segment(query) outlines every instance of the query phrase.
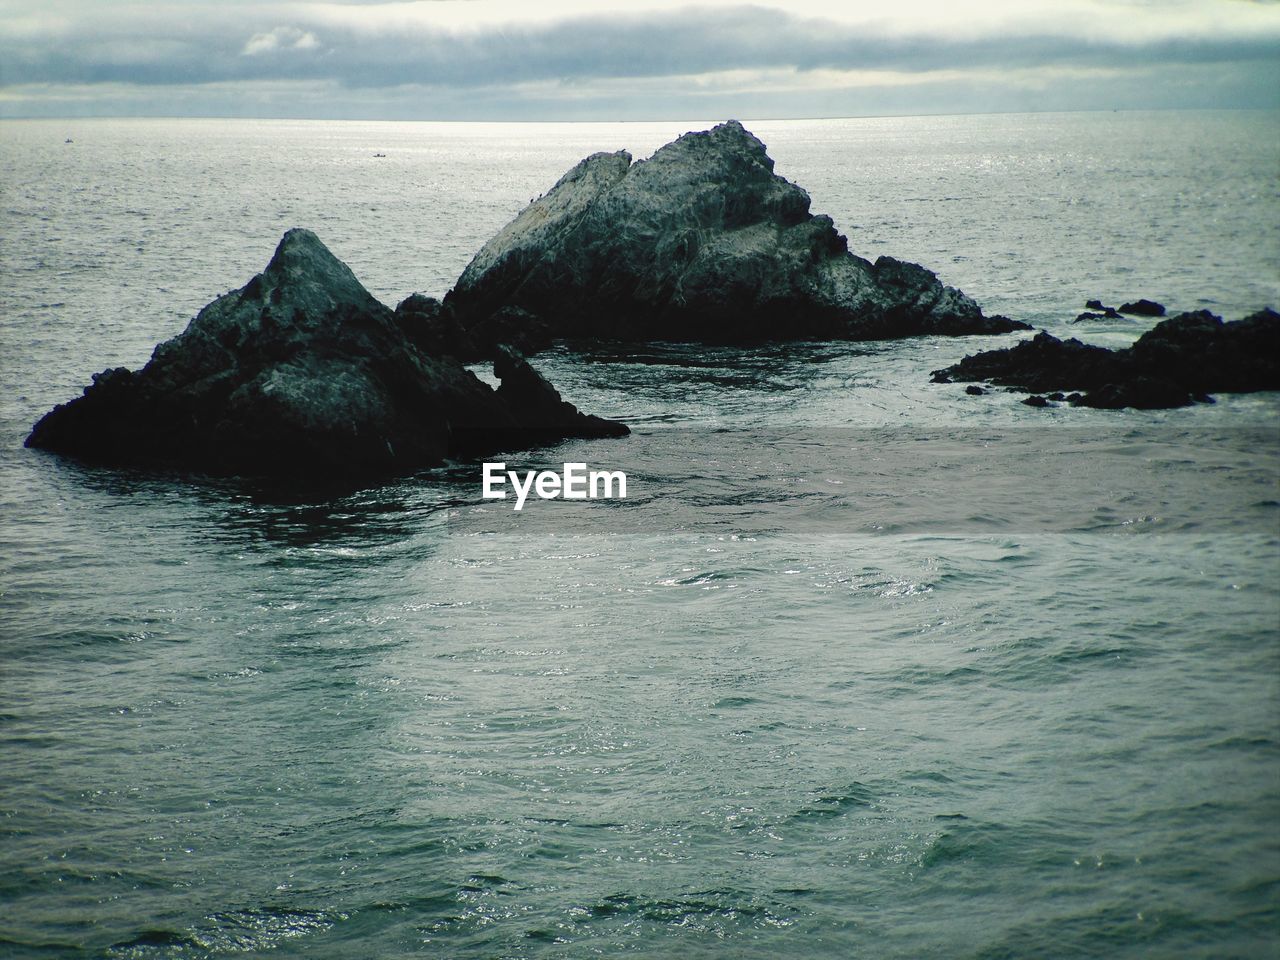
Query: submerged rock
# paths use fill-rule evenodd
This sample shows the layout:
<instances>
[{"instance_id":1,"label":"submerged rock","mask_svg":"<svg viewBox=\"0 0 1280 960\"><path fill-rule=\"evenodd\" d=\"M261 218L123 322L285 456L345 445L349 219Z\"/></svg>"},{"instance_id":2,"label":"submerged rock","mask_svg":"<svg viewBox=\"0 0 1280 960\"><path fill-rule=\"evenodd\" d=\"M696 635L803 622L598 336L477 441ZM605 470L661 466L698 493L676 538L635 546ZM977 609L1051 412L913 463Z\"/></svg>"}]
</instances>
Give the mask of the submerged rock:
<instances>
[{"instance_id":1,"label":"submerged rock","mask_svg":"<svg viewBox=\"0 0 1280 960\"><path fill-rule=\"evenodd\" d=\"M1207 394L1218 392L1249 392L1280 389L1280 314L1266 308L1242 320L1228 323L1207 311L1184 313L1161 322L1127 349L1114 350L1088 345L1075 339L1061 340L1043 331L1013 347L967 356L955 365L932 373L934 383L985 381L1037 393L1067 390L1084 391L1065 397L1071 404L1104 408L1168 408L1211 400Z\"/></svg>"},{"instance_id":2,"label":"submerged rock","mask_svg":"<svg viewBox=\"0 0 1280 960\"><path fill-rule=\"evenodd\" d=\"M594 154L581 161L486 244L468 266L444 301L481 350L525 332L528 346L562 337L724 342L816 338L876 339L925 334L990 334L1030 328L1004 317L985 317L976 302L921 266L881 256L874 264L851 253L829 216L812 214L807 192L775 174L764 144L733 120L708 131L686 134L638 163L626 152Z\"/></svg>"},{"instance_id":3,"label":"submerged rock","mask_svg":"<svg viewBox=\"0 0 1280 960\"><path fill-rule=\"evenodd\" d=\"M447 457L492 447L574 436L623 435L625 425L581 415L571 404L548 402L549 385L514 367L514 382L496 391L450 357L437 355L449 329L433 329L429 303L395 314L376 300L310 230L294 229L284 235L267 269L240 289L220 297L201 311L182 334L157 346L150 361L137 373L120 368L95 375L84 395L54 409L37 423L25 444L101 461L174 465L217 473L351 475L391 472L437 464Z\"/></svg>"}]
</instances>

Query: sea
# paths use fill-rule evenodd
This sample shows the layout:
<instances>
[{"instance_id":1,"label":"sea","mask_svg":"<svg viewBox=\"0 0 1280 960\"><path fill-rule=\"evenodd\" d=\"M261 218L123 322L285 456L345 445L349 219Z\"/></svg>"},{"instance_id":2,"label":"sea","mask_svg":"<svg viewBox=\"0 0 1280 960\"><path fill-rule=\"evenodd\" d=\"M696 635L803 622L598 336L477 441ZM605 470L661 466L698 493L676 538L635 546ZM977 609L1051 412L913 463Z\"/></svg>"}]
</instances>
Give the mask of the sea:
<instances>
[{"instance_id":1,"label":"sea","mask_svg":"<svg viewBox=\"0 0 1280 960\"><path fill-rule=\"evenodd\" d=\"M1215 403L1164 411L1028 408L1020 394L930 383L930 371L1027 335L724 347L561 343L532 361L579 408L628 422L631 437L491 454L514 470L581 462L629 475L626 500L485 502L475 461L349 489L320 477L288 484L92 466L21 445L33 422L108 367L139 367L205 304L262 271L285 229L310 227L383 302L444 293L482 244L585 154L628 148L638 159L707 120L646 123L422 123L79 119L0 122L0 958L768 958L1275 957L1280 950L1280 394L1218 395ZM1072 323L1087 301L1150 300L1236 319L1280 301L1280 115L1267 111L1038 114L743 122L863 256L919 261L996 313L1109 347L1130 344L1154 319Z\"/></svg>"}]
</instances>

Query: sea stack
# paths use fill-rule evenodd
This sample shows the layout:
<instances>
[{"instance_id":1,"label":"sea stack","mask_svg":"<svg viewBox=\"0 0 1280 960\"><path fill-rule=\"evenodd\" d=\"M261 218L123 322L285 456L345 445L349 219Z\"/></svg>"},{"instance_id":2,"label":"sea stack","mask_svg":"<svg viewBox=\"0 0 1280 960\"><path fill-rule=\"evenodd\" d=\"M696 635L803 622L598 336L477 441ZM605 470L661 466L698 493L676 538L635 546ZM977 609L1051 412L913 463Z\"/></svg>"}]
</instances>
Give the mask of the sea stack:
<instances>
[{"instance_id":1,"label":"sea stack","mask_svg":"<svg viewBox=\"0 0 1280 960\"><path fill-rule=\"evenodd\" d=\"M1028 327L1002 317L985 317L976 302L921 266L881 256L874 264L851 253L829 216L811 214L807 191L775 174L764 144L735 120L706 131L686 134L637 163L625 152L595 154L581 161L488 242L469 264L444 302L479 350L488 351L499 342L523 342L530 347L557 337L740 342L767 339L887 339L922 334L993 334Z\"/></svg>"},{"instance_id":2,"label":"sea stack","mask_svg":"<svg viewBox=\"0 0 1280 960\"><path fill-rule=\"evenodd\" d=\"M136 373L120 367L97 374L82 396L55 408L36 424L25 445L107 462L164 465L220 473L325 477L387 473L440 464L446 457L573 436L616 436L628 433L625 425L581 414L520 360L505 356L497 371L510 377L497 392L451 357L430 354L407 336L399 317L369 294L352 273L310 230L294 229L284 234L266 271L202 309L182 334L157 346L149 363Z\"/></svg>"}]
</instances>

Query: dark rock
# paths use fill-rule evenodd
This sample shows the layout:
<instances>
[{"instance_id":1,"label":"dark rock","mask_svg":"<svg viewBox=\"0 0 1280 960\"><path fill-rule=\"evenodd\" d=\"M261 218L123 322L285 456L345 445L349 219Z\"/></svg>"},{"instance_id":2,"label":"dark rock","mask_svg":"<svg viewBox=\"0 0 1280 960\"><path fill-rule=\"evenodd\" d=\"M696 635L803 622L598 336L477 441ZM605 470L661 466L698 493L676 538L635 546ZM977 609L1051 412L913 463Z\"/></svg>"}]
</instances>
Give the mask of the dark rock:
<instances>
[{"instance_id":1,"label":"dark rock","mask_svg":"<svg viewBox=\"0 0 1280 960\"><path fill-rule=\"evenodd\" d=\"M984 381L1034 392L1049 392L1074 386L1096 387L1119 379L1121 369L1114 352L1104 348L1085 344L1074 338L1063 341L1041 330L1034 338L1022 341L1008 349L991 351L965 357L957 365L933 373L933 382L961 382Z\"/></svg>"},{"instance_id":2,"label":"dark rock","mask_svg":"<svg viewBox=\"0 0 1280 960\"><path fill-rule=\"evenodd\" d=\"M1135 302L1123 304L1119 309L1119 313L1151 317L1163 317L1167 311L1164 306L1156 302L1145 299L1140 299Z\"/></svg>"},{"instance_id":3,"label":"dark rock","mask_svg":"<svg viewBox=\"0 0 1280 960\"><path fill-rule=\"evenodd\" d=\"M1086 301L1086 309L1097 311L1106 311L1114 308L1105 307L1099 299L1091 299Z\"/></svg>"},{"instance_id":4,"label":"dark rock","mask_svg":"<svg viewBox=\"0 0 1280 960\"><path fill-rule=\"evenodd\" d=\"M480 348L483 353L493 353L492 345L510 345L523 352L531 353L547 348L554 338L550 325L539 317L517 306L503 306L478 323L470 330L474 343L491 346L487 349Z\"/></svg>"},{"instance_id":5,"label":"dark rock","mask_svg":"<svg viewBox=\"0 0 1280 960\"><path fill-rule=\"evenodd\" d=\"M446 355L464 359L475 357L478 351L467 332L463 330L452 310L445 308L440 300L420 294L412 294L395 307L394 318L406 337L422 352L434 356Z\"/></svg>"},{"instance_id":6,"label":"dark rock","mask_svg":"<svg viewBox=\"0 0 1280 960\"><path fill-rule=\"evenodd\" d=\"M966 387L965 391L967 395L976 396L984 395L987 391L976 385L970 385Z\"/></svg>"},{"instance_id":7,"label":"dark rock","mask_svg":"<svg viewBox=\"0 0 1280 960\"><path fill-rule=\"evenodd\" d=\"M1185 406L1194 401L1187 389L1168 379L1144 376L1139 375L1133 379L1116 384L1109 384L1089 392L1077 401L1076 405L1106 409L1136 408L1141 409L1158 409Z\"/></svg>"},{"instance_id":8,"label":"dark rock","mask_svg":"<svg viewBox=\"0 0 1280 960\"><path fill-rule=\"evenodd\" d=\"M955 365L933 373L933 382L987 381L1037 393L1075 389L1065 400L1075 405L1110 408L1133 407L1149 409L1181 406L1196 402L1214 392L1248 392L1280 389L1280 315L1270 308L1229 324L1207 311L1185 313L1161 322L1126 350L1112 350L1084 344L1075 339L1061 340L1043 332L1010 348L967 356Z\"/></svg>"},{"instance_id":9,"label":"dark rock","mask_svg":"<svg viewBox=\"0 0 1280 960\"><path fill-rule=\"evenodd\" d=\"M556 389L515 349L506 345L500 345L496 349L494 372L501 382L496 395L511 412L519 427L534 436L544 435L544 439L550 440L564 436L567 426L575 437L610 437L625 436L629 431L623 424L579 412L576 407L564 400Z\"/></svg>"},{"instance_id":10,"label":"dark rock","mask_svg":"<svg viewBox=\"0 0 1280 960\"><path fill-rule=\"evenodd\" d=\"M451 304L419 294L412 294L398 305L395 312L396 319L407 337L424 352L434 355L449 355L468 362L492 355L494 344L505 344L525 353L536 352L550 345L552 338L549 326L539 318L518 307L502 307L469 330L464 328Z\"/></svg>"},{"instance_id":11,"label":"dark rock","mask_svg":"<svg viewBox=\"0 0 1280 960\"><path fill-rule=\"evenodd\" d=\"M1007 316L1000 314L996 314L983 318L992 326L987 332L995 334L1020 330L1028 330L1033 329L1031 325L1022 321L1014 320Z\"/></svg>"},{"instance_id":12,"label":"dark rock","mask_svg":"<svg viewBox=\"0 0 1280 960\"><path fill-rule=\"evenodd\" d=\"M1024 405L1041 408L1050 406L1047 398L1039 395L1033 395L1027 397L1021 401Z\"/></svg>"},{"instance_id":13,"label":"dark rock","mask_svg":"<svg viewBox=\"0 0 1280 960\"><path fill-rule=\"evenodd\" d=\"M1267 308L1239 321L1227 323L1207 311L1185 313L1161 322L1141 337L1132 348L1135 360L1142 368L1157 372L1187 386L1194 393L1243 392L1280 389L1280 314Z\"/></svg>"},{"instance_id":14,"label":"dark rock","mask_svg":"<svg viewBox=\"0 0 1280 960\"><path fill-rule=\"evenodd\" d=\"M1105 307L1103 313L1082 312L1071 322L1076 323L1089 321L1106 320L1125 319L1113 308Z\"/></svg>"},{"instance_id":15,"label":"dark rock","mask_svg":"<svg viewBox=\"0 0 1280 960\"><path fill-rule=\"evenodd\" d=\"M687 134L635 164L626 152L596 154L585 158L503 229L475 256L445 300L481 345L510 342L516 329L529 328L531 347L551 337L727 342L814 338L876 339L921 334L1000 333L1028 327L1004 317L985 317L975 302L920 266L884 256L873 264L850 253L829 217L812 215L806 191L776 175L764 145L734 120L708 131Z\"/></svg>"},{"instance_id":16,"label":"dark rock","mask_svg":"<svg viewBox=\"0 0 1280 960\"><path fill-rule=\"evenodd\" d=\"M182 334L156 347L150 362L137 373L120 368L96 375L83 396L55 408L37 423L25 444L107 462L169 465L224 474L354 476L398 471L440 463L447 456L493 444L524 444L556 437L626 433L624 426L581 416L570 404L546 401L550 385L532 383L535 372L512 368L513 385L496 391L450 357L432 353L449 334L432 302L422 297L397 314L375 300L311 232L297 229L286 232L266 270L240 290L221 296L202 310Z\"/></svg>"}]
</instances>

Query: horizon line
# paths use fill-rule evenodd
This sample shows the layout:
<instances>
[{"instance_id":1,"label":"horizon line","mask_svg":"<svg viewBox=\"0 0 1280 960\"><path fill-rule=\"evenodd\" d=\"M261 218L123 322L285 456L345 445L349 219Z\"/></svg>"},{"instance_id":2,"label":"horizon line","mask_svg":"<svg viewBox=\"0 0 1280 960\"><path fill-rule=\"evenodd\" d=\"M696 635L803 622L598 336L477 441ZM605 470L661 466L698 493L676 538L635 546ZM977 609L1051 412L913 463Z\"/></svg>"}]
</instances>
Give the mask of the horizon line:
<instances>
[{"instance_id":1,"label":"horizon line","mask_svg":"<svg viewBox=\"0 0 1280 960\"><path fill-rule=\"evenodd\" d=\"M53 115L33 114L6 116L0 110L0 122L19 121L146 120L166 121L179 120L237 120L259 122L344 122L369 123L548 124L564 123L585 124L602 124L696 122L712 120L708 115L675 115L660 117L609 119L553 118L492 118L488 119L367 117L261 116L238 114L104 114L94 113ZM1059 109L1049 110L1006 110L950 111L907 113L879 113L848 115L764 116L725 116L722 121L735 118L741 122L816 122L846 120L987 116L1043 115L1093 113L1248 112L1280 114L1280 106L1222 106L1168 106Z\"/></svg>"}]
</instances>

